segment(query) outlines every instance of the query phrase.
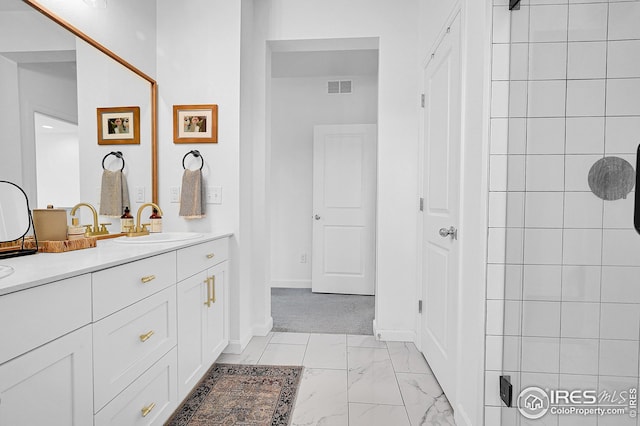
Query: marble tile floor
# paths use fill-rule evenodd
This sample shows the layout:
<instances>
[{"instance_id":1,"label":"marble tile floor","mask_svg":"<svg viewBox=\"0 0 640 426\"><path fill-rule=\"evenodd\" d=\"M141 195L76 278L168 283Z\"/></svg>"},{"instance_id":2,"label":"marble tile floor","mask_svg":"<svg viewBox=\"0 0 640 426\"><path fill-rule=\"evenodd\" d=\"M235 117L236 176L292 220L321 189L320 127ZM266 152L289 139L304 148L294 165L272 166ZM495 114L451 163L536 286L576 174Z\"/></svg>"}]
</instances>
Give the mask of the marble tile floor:
<instances>
[{"instance_id":1,"label":"marble tile floor","mask_svg":"<svg viewBox=\"0 0 640 426\"><path fill-rule=\"evenodd\" d=\"M451 407L428 365L413 343L376 341L373 336L334 334L287 333L275 332L263 337L254 337L241 354L222 354L217 361L221 363L287 365L303 365L305 369L295 406L292 426L390 426L455 425Z\"/></svg>"}]
</instances>

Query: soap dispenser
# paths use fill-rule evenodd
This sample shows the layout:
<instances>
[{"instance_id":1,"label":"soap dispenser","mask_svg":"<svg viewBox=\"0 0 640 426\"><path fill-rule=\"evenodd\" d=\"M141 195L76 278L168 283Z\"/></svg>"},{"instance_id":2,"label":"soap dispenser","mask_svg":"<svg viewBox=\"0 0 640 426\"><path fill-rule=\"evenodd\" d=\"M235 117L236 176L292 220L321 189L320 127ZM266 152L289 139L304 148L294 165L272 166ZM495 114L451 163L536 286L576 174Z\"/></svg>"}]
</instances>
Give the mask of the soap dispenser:
<instances>
[{"instance_id":1,"label":"soap dispenser","mask_svg":"<svg viewBox=\"0 0 640 426\"><path fill-rule=\"evenodd\" d=\"M85 228L79 224L79 218L75 217L72 217L72 225L68 226L67 235L67 240L75 240L80 239L85 237Z\"/></svg>"},{"instance_id":2,"label":"soap dispenser","mask_svg":"<svg viewBox=\"0 0 640 426\"><path fill-rule=\"evenodd\" d=\"M153 208L152 213L150 217L150 227L149 232L153 233L157 233L162 232L162 219L159 213L157 208Z\"/></svg>"},{"instance_id":3,"label":"soap dispenser","mask_svg":"<svg viewBox=\"0 0 640 426\"><path fill-rule=\"evenodd\" d=\"M121 217L121 233L123 233L132 232L134 227L134 221L133 217L130 212L130 210L128 206L127 205L124 209L124 213Z\"/></svg>"}]
</instances>

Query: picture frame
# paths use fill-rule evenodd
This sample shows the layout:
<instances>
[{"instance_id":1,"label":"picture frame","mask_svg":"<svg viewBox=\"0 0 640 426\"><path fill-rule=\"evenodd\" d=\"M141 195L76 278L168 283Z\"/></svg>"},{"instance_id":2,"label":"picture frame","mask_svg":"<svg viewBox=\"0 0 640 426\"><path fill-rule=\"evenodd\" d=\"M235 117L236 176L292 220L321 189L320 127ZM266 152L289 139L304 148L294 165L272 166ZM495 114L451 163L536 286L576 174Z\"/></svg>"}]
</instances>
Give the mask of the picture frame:
<instances>
[{"instance_id":1,"label":"picture frame","mask_svg":"<svg viewBox=\"0 0 640 426\"><path fill-rule=\"evenodd\" d=\"M218 105L214 104L205 104L203 105L173 105L173 123L174 143L178 144L183 143L218 143Z\"/></svg>"},{"instance_id":2,"label":"picture frame","mask_svg":"<svg viewBox=\"0 0 640 426\"><path fill-rule=\"evenodd\" d=\"M140 144L140 107L136 106L129 106L125 107L119 107L97 108L97 122L98 144L99 145Z\"/></svg>"}]
</instances>

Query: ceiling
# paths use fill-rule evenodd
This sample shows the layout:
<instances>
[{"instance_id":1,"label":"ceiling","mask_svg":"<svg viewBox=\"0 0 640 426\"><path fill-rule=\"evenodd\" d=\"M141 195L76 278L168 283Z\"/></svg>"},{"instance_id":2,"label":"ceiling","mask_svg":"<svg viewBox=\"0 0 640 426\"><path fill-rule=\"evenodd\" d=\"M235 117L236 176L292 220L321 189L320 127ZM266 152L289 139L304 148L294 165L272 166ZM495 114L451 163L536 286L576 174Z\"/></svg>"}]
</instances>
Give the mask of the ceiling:
<instances>
[{"instance_id":1,"label":"ceiling","mask_svg":"<svg viewBox=\"0 0 640 426\"><path fill-rule=\"evenodd\" d=\"M378 75L378 49L379 41L377 37L369 37L367 38L349 38L269 41L268 43L271 53L271 77L276 78L325 77L334 77L364 75Z\"/></svg>"},{"instance_id":2,"label":"ceiling","mask_svg":"<svg viewBox=\"0 0 640 426\"><path fill-rule=\"evenodd\" d=\"M294 78L307 77L330 76L378 75L378 50L369 49L363 50L317 51L295 52L272 52L272 71L272 78Z\"/></svg>"}]
</instances>

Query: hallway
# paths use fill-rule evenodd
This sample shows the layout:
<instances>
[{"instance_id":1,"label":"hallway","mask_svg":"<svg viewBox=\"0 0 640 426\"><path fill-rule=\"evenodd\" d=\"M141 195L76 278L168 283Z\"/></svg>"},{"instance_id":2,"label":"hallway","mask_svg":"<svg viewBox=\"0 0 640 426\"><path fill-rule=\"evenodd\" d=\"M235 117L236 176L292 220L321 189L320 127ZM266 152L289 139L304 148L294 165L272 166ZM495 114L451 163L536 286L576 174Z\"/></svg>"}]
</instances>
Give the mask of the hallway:
<instances>
[{"instance_id":1,"label":"hallway","mask_svg":"<svg viewBox=\"0 0 640 426\"><path fill-rule=\"evenodd\" d=\"M371 426L455 425L450 405L426 362L413 343L376 341L373 336L336 334L290 333L275 332L263 337L254 337L241 354L222 354L216 362L225 363L280 365L303 365L305 369L296 402L292 425Z\"/></svg>"},{"instance_id":2,"label":"hallway","mask_svg":"<svg viewBox=\"0 0 640 426\"><path fill-rule=\"evenodd\" d=\"M286 288L271 288L271 312L273 320L273 332L293 332L316 333L373 335L374 305L375 301L374 296L368 296L344 294L313 293L310 289Z\"/></svg>"}]
</instances>

